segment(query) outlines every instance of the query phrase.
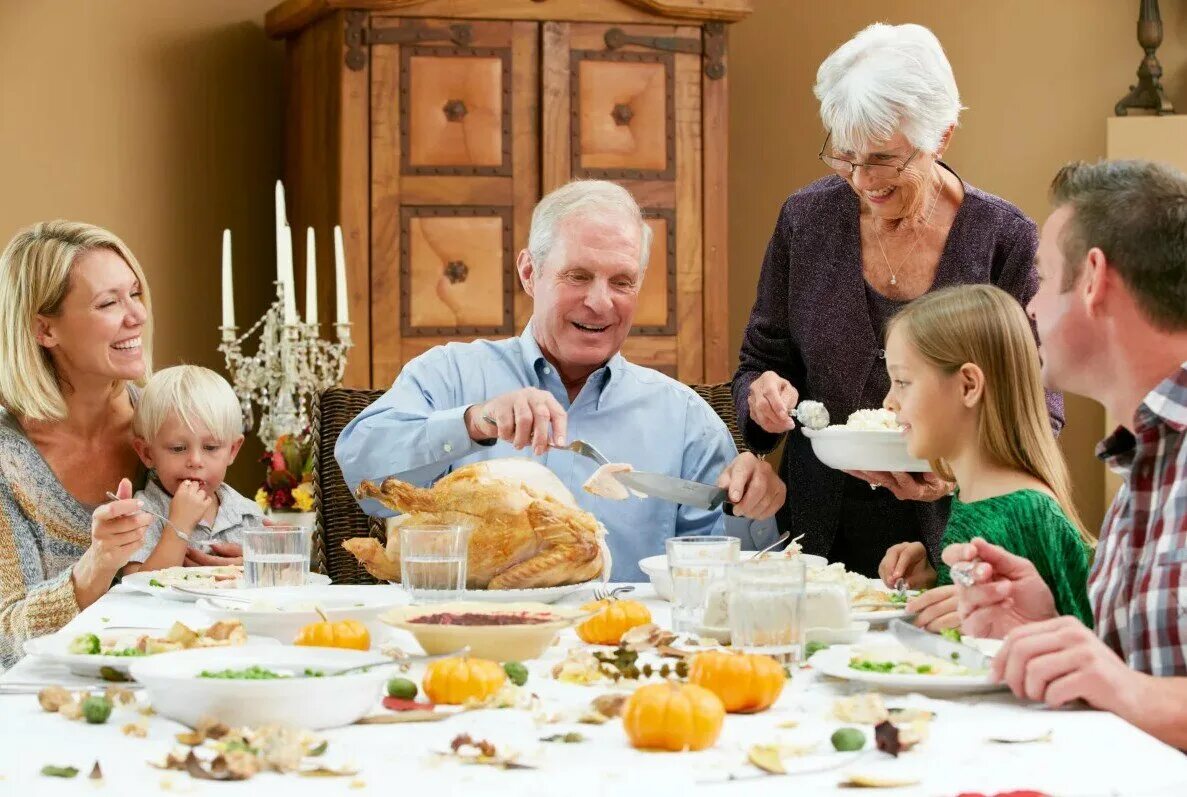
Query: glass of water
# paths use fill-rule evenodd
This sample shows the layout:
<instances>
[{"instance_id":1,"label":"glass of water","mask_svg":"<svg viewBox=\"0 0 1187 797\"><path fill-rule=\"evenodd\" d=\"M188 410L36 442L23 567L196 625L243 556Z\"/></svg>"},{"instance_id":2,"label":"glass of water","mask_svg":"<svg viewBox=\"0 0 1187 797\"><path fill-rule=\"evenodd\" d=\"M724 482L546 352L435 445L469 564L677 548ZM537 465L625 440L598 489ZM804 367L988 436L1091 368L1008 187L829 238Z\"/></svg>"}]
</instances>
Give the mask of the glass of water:
<instances>
[{"instance_id":1,"label":"glass of water","mask_svg":"<svg viewBox=\"0 0 1187 797\"><path fill-rule=\"evenodd\" d=\"M290 525L275 525L246 528L243 534L244 581L245 587L302 586L306 584L310 567L310 553L312 529Z\"/></svg>"},{"instance_id":2,"label":"glass of water","mask_svg":"<svg viewBox=\"0 0 1187 797\"><path fill-rule=\"evenodd\" d=\"M732 647L743 651L768 654L783 662L799 662L803 650L806 575L803 561L797 557L745 561L732 566L728 574L728 612Z\"/></svg>"},{"instance_id":3,"label":"glass of water","mask_svg":"<svg viewBox=\"0 0 1187 797\"><path fill-rule=\"evenodd\" d=\"M426 524L399 527L401 583L410 594L414 603L428 603L455 600L464 592L467 573L468 530L464 526L447 524L435 525Z\"/></svg>"},{"instance_id":4,"label":"glass of water","mask_svg":"<svg viewBox=\"0 0 1187 797\"><path fill-rule=\"evenodd\" d=\"M738 560L740 549L740 540L734 537L713 535L676 537L665 540L668 566L673 588L672 610L673 630L679 633L701 633L711 588L725 580L727 568Z\"/></svg>"}]
</instances>

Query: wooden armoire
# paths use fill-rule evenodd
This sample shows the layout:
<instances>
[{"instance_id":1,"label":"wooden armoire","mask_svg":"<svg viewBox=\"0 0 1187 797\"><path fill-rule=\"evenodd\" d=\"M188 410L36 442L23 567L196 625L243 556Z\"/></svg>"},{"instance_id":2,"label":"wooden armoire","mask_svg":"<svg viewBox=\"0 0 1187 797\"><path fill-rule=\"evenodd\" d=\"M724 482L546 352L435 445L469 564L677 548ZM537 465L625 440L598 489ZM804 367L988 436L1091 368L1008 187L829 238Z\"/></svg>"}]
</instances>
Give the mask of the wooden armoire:
<instances>
[{"instance_id":1,"label":"wooden armoire","mask_svg":"<svg viewBox=\"0 0 1187 797\"><path fill-rule=\"evenodd\" d=\"M615 180L633 192L654 232L649 265L625 357L691 383L729 379L727 275L727 25L748 15L752 0L288 0L267 13L267 33L287 41L287 100L284 177L298 265L304 262L304 228L312 224L324 236L335 223L344 229L353 348L344 382L349 387L387 387L406 361L444 341L516 336L531 314L530 300L520 287L513 265L528 236L532 208L543 194L577 177ZM324 252L318 272L322 318L329 318L334 273Z\"/></svg>"}]
</instances>

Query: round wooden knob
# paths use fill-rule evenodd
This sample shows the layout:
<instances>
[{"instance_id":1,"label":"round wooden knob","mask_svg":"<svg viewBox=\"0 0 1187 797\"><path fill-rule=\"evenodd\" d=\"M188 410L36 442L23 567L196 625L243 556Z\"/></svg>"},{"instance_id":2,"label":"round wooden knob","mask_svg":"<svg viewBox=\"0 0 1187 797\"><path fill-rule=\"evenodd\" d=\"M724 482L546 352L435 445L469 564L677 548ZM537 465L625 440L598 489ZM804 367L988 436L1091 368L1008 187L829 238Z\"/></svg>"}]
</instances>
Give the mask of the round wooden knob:
<instances>
[{"instance_id":1,"label":"round wooden knob","mask_svg":"<svg viewBox=\"0 0 1187 797\"><path fill-rule=\"evenodd\" d=\"M459 99L450 99L443 107L443 111L448 121L453 122L461 121L467 113L467 109L464 102Z\"/></svg>"},{"instance_id":2,"label":"round wooden knob","mask_svg":"<svg viewBox=\"0 0 1187 797\"><path fill-rule=\"evenodd\" d=\"M617 126L625 126L629 124L633 117L633 111L629 105L620 103L615 105L611 114Z\"/></svg>"},{"instance_id":3,"label":"round wooden knob","mask_svg":"<svg viewBox=\"0 0 1187 797\"><path fill-rule=\"evenodd\" d=\"M444 268L443 273L447 280L452 284L460 283L465 281L468 275L468 268L463 261L458 260L456 261L450 261Z\"/></svg>"}]
</instances>

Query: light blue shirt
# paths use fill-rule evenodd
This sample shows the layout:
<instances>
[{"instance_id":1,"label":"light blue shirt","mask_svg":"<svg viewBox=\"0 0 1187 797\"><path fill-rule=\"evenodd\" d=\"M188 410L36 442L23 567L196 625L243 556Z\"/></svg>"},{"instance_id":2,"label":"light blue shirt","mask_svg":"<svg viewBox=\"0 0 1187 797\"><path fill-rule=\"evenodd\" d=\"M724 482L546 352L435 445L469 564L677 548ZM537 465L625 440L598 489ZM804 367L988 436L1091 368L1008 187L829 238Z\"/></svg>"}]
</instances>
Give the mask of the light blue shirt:
<instances>
[{"instance_id":1,"label":"light blue shirt","mask_svg":"<svg viewBox=\"0 0 1187 797\"><path fill-rule=\"evenodd\" d=\"M334 454L352 491L364 479L377 480L389 475L425 487L456 467L498 457L529 457L548 467L568 488L582 508L592 513L607 528L615 581L645 581L637 560L665 552L664 541L673 536L728 533L739 538L747 549L774 541L774 520L756 522L651 498L605 499L586 493L581 487L597 467L594 462L566 450L551 449L537 458L528 447L519 451L505 441L483 446L470 439L463 418L467 407L527 386L549 391L568 413L567 440L587 440L612 462L630 463L636 470L661 473L712 484L738 453L724 422L693 389L657 371L633 364L618 354L590 376L572 403L555 369L542 354L529 325L519 338L441 345L407 363L388 392L348 424L337 441ZM368 514L384 516L395 514L370 499L360 504Z\"/></svg>"}]
</instances>

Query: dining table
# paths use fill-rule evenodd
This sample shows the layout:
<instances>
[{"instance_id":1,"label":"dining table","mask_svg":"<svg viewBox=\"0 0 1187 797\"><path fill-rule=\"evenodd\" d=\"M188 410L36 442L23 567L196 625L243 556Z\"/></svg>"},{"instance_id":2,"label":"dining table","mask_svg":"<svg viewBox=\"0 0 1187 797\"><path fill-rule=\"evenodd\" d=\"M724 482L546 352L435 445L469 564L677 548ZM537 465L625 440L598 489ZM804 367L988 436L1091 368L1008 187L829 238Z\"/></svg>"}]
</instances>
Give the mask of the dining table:
<instances>
[{"instance_id":1,"label":"dining table","mask_svg":"<svg viewBox=\"0 0 1187 797\"><path fill-rule=\"evenodd\" d=\"M459 711L438 722L355 724L318 733L328 744L318 763L349 774L329 778L264 772L242 781L195 780L187 772L154 767L180 746L176 737L188 728L144 710L147 694L138 690L138 706L118 706L105 724L89 724L42 710L35 691L49 685L102 690L107 684L70 674L65 667L30 654L0 676L0 795L90 794L95 787L114 795L176 794L403 795L507 794L556 797L705 794L788 795L851 795L853 779L909 784L868 790L879 794L945 797L1033 792L1060 797L1168 797L1187 794L1187 756L1113 715L1082 706L1055 709L1016 698L1006 690L969 694L882 693L886 706L921 709L932 714L924 740L895 756L874 747L871 728L862 728L871 741L859 752L837 752L829 740L836 729L854 724L835 717L837 702L872 690L868 684L823 675L809 663L789 666L789 677L777 702L765 712L727 715L715 745L700 752L657 752L632 749L620 718L592 725L579 721L595 696L632 688L624 681L587 685L558 681L551 672L580 641L570 627L538 659L527 661L530 706ZM119 584L66 625L66 633L111 626L168 627L176 621L201 629L212 622L192 603L165 600ZM462 734L489 742L518 765L508 768L476 764L450 754L451 742ZM658 626L670 627L670 606L644 582L626 596L646 605ZM750 762L750 752L762 745L781 745L785 774L772 774ZM387 626L373 640L374 648L395 645L411 653L420 652L410 634ZM408 596L394 585L350 586L404 604ZM68 779L41 775L44 766L75 767L80 774ZM579 605L593 598L584 587L562 598L561 604ZM143 738L124 734L120 727L137 720L147 728ZM872 628L861 642L873 644L888 639L885 629ZM376 693L374 715L390 714ZM99 782L87 778L97 761L103 776Z\"/></svg>"}]
</instances>

